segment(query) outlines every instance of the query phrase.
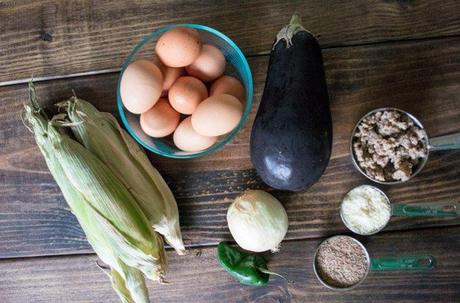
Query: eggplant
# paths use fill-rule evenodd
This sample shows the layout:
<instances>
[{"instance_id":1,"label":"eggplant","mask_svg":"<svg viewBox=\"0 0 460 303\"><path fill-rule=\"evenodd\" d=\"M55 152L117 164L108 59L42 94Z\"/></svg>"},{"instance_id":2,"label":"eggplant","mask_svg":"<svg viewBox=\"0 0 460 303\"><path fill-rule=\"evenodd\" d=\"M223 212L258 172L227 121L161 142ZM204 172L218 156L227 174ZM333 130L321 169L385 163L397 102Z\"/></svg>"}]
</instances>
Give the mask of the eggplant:
<instances>
[{"instance_id":1,"label":"eggplant","mask_svg":"<svg viewBox=\"0 0 460 303\"><path fill-rule=\"evenodd\" d=\"M299 17L294 14L289 25L285 26L278 34L271 50L266 81L260 105L256 115L251 134L250 144L251 160L258 174L266 184L276 189L292 191L303 191L308 189L321 177L329 161L332 147L332 126L328 95L321 50L315 37L309 32L303 28Z\"/></svg>"}]
</instances>

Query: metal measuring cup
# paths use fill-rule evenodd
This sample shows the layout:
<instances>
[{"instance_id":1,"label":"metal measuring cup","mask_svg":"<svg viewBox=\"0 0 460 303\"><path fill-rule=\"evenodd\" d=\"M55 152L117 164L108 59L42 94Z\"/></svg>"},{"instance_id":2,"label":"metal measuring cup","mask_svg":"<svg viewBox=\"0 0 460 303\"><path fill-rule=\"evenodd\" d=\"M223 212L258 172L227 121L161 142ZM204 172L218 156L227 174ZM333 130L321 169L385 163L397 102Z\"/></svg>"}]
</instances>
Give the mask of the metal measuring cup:
<instances>
[{"instance_id":1,"label":"metal measuring cup","mask_svg":"<svg viewBox=\"0 0 460 303\"><path fill-rule=\"evenodd\" d=\"M344 224L348 229L357 234L367 236L375 234L384 229L389 223L391 216L410 217L460 217L460 203L452 201L444 201L420 203L415 204L395 203L391 203L389 198L383 191L376 187L369 185L362 185L354 188L345 195L340 205L340 216ZM374 231L369 233L362 233L356 230L353 226L347 219L343 211L343 204L346 196L352 191L364 187L366 187L376 191L384 198L390 209L390 214L387 221Z\"/></svg>"},{"instance_id":2,"label":"metal measuring cup","mask_svg":"<svg viewBox=\"0 0 460 303\"><path fill-rule=\"evenodd\" d=\"M430 138L421 122L413 115L401 109L389 107L381 107L373 110L364 115L356 124L352 132L350 142L350 151L353 163L360 173L369 179L377 183L389 185L394 184L399 184L407 181L414 177L422 170L426 163L430 152L436 151L460 149L460 133L457 133ZM355 135L358 127L365 118L377 112L381 112L382 111L397 111L407 116L421 129L426 133L426 143L427 155L422 159L420 161L412 172L408 179L404 180L384 181L378 180L366 174L366 172L361 168L357 159L353 148L353 144L355 140Z\"/></svg>"},{"instance_id":3,"label":"metal measuring cup","mask_svg":"<svg viewBox=\"0 0 460 303\"><path fill-rule=\"evenodd\" d=\"M371 258L365 246L359 241L349 236L342 235L338 235L326 239L322 241L316 250L313 261L313 268L315 275L322 285L334 291L345 291L353 289L362 283L366 278L371 270L374 271L403 270L430 270L434 268L436 261L434 257L430 255L406 256L394 256L378 258ZM367 268L366 272L359 282L347 287L339 287L332 285L323 279L317 267L317 259L318 251L326 241L337 237L345 237L351 239L361 247L363 252L366 256L367 262Z\"/></svg>"}]
</instances>

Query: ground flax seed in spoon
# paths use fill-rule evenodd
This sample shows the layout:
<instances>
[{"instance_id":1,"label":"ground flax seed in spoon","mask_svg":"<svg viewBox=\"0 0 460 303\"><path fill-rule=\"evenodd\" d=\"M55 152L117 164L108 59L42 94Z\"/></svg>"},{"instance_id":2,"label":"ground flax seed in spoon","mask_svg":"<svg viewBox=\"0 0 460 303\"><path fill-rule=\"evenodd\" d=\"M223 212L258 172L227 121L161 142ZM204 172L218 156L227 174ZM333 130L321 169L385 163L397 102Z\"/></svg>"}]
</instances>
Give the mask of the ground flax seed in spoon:
<instances>
[{"instance_id":1,"label":"ground flax seed in spoon","mask_svg":"<svg viewBox=\"0 0 460 303\"><path fill-rule=\"evenodd\" d=\"M362 246L351 238L346 236L338 236L325 240L320 246L316 254L315 265L317 272L321 279L326 283L331 286L339 288L348 288L360 282L366 275L368 268L368 260L367 255Z\"/></svg>"}]
</instances>

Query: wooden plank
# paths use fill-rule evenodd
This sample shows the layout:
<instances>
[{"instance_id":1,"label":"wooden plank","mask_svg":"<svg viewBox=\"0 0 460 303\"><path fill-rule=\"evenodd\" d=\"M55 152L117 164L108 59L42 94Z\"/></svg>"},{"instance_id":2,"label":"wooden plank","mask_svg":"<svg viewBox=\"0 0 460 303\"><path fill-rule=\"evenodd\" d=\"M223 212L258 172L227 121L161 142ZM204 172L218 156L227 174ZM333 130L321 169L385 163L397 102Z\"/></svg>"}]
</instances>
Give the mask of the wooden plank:
<instances>
[{"instance_id":1,"label":"wooden plank","mask_svg":"<svg viewBox=\"0 0 460 303\"><path fill-rule=\"evenodd\" d=\"M0 2L0 63L2 67L0 82L42 76L54 76L119 68L128 53L141 38L162 26L169 24L194 22L208 25L222 31L234 40L246 54L255 54L268 51L276 34L289 20L293 12L298 11L303 18L305 27L317 35L323 47L372 43L384 41L458 35L460 31L460 3L454 0L410 1L380 1L376 0L340 1L327 0L293 1L264 0L248 1L121 1L78 1L74 0L60 1L43 0L39 1L15 1L9 0Z\"/></svg>"},{"instance_id":2,"label":"wooden plank","mask_svg":"<svg viewBox=\"0 0 460 303\"><path fill-rule=\"evenodd\" d=\"M171 284L163 285L149 283L151 302L303 302L326 302L330 303L349 302L431 302L457 302L460 295L460 242L458 238L460 227L428 230L380 234L367 239L364 242L372 258L386 256L428 254L435 256L437 263L435 270L422 272L371 272L365 281L355 289L344 293L339 293L328 290L316 280L312 269L313 256L319 240L284 242L280 252L269 256L269 265L272 270L282 274L292 282L288 283L280 278L272 278L267 286L256 288L240 285L220 268L215 257L215 248L192 249L187 256L180 257L169 251L170 269L167 277ZM108 279L95 265L96 257L92 255L78 256L21 259L0 261L0 297L3 303L28 302L33 298L33 302L61 302L63 297L67 303L88 302L117 302L117 298Z\"/></svg>"},{"instance_id":3,"label":"wooden plank","mask_svg":"<svg viewBox=\"0 0 460 303\"><path fill-rule=\"evenodd\" d=\"M321 180L305 193L292 194L280 192L273 193L285 204L290 220L288 239L319 237L345 230L336 211L343 195L354 186L368 182L352 166L348 152L348 141L353 124L367 111L380 106L396 106L412 112L422 120L431 135L435 136L460 130L460 101L458 97L460 86L460 37L443 40L328 49L324 54L333 115L334 131L333 155L329 166ZM0 88L0 144L2 152L0 156L0 240L5 244L0 246L0 257L77 253L90 251L76 222L68 209L48 171L31 135L22 125L19 118L19 110L27 95L25 85ZM234 141L216 154L193 160L170 160L152 156L152 160L169 182L178 200L185 240L188 245L209 245L230 237L226 226L225 215L228 205L239 192L247 188L265 188L250 167L248 140L253 117L263 87L267 57L251 58L251 65L254 71L256 92L255 103L250 120ZM418 177L404 185L383 188L395 202L425 202L448 198L460 200L460 152L446 152L433 154L425 169ZM114 110L116 74L46 82L38 84L38 93L47 104L59 101L74 89L78 95L92 101L102 110ZM395 219L387 229L410 229L429 226L459 224L458 219Z\"/></svg>"}]
</instances>

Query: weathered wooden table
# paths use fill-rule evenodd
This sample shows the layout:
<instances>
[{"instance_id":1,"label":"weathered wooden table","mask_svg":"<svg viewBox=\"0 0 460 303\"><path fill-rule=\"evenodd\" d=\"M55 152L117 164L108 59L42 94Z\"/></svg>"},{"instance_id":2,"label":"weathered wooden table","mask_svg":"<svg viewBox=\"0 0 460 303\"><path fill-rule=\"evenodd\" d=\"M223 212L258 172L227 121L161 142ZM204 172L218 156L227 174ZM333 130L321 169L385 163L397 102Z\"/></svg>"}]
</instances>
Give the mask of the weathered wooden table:
<instances>
[{"instance_id":1,"label":"weathered wooden table","mask_svg":"<svg viewBox=\"0 0 460 303\"><path fill-rule=\"evenodd\" d=\"M96 258L51 176L30 134L22 124L19 115L22 105L27 99L26 83L32 75L36 80L38 93L43 103L50 105L71 95L72 88L81 97L94 103L99 109L115 112L115 85L123 59L140 39L162 25L186 22L202 23L219 29L237 42L247 56L254 75L255 95L251 117L245 127L231 143L215 154L194 160L180 161L151 156L152 160L166 178L178 200L184 237L189 249L188 256L179 257L170 251L169 285L150 285L152 302L460 302L460 221L456 219L393 219L384 233L363 239L372 256L430 254L438 259L437 269L431 272L373 272L361 286L352 291L340 294L327 290L316 281L312 268L312 257L316 246L326 236L347 232L338 215L338 205L344 193L354 186L367 182L352 166L348 149L348 141L353 124L366 112L379 106L395 106L411 112L421 119L431 136L460 131L460 1L450 1L266 1L0 1L0 302L118 302L117 297L105 275L95 265ZM270 47L275 35L296 10L303 18L305 27L318 35L323 52L332 109L334 128L333 156L322 179L304 194L273 192L286 206L290 221L289 231L280 253L269 256L271 269L285 275L292 283L274 277L267 287L252 288L239 285L219 267L214 256L216 242L231 239L225 220L226 209L234 197L246 188L266 188L257 177L250 163L248 142L253 117L261 97ZM460 200L460 151L434 153L422 173L405 185L383 187L392 200L411 203L424 202L448 198Z\"/></svg>"}]
</instances>

